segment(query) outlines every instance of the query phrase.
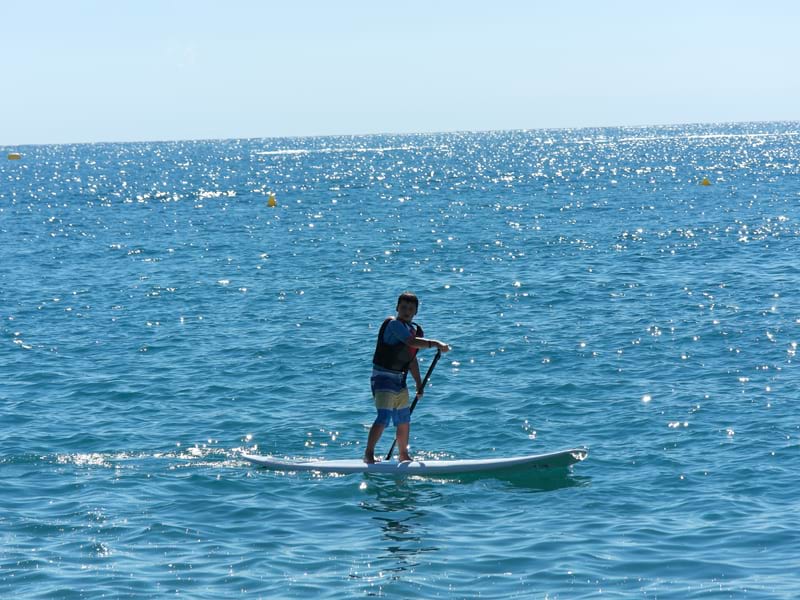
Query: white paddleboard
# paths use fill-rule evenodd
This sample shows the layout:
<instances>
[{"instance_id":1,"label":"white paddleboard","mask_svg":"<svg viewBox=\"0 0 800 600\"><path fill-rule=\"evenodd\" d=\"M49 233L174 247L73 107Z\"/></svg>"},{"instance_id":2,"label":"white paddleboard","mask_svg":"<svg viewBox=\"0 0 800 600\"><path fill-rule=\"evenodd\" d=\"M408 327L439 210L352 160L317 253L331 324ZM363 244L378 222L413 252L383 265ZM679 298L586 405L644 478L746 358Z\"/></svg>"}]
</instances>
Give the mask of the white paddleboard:
<instances>
[{"instance_id":1,"label":"white paddleboard","mask_svg":"<svg viewBox=\"0 0 800 600\"><path fill-rule=\"evenodd\" d=\"M399 475L430 475L464 473L474 473L514 469L563 469L583 460L589 455L587 449L572 449L546 454L501 458L457 460L418 460L402 462L390 461L367 464L359 459L304 461L300 460L280 459L269 456L242 454L242 458L257 466L280 471L311 471L325 473L349 474L354 473L377 473Z\"/></svg>"}]
</instances>

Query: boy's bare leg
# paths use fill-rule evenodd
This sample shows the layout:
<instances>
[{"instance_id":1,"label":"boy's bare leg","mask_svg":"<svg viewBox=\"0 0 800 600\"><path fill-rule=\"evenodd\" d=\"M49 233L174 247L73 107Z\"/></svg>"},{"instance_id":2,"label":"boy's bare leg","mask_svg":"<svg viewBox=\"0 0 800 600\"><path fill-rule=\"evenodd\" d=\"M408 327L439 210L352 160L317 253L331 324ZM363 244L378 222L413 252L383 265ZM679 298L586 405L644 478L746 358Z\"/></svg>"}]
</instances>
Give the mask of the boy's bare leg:
<instances>
[{"instance_id":1,"label":"boy's bare leg","mask_svg":"<svg viewBox=\"0 0 800 600\"><path fill-rule=\"evenodd\" d=\"M396 435L399 457L399 461L412 461L408 453L408 447L410 431L410 423L402 423L397 425L396 430Z\"/></svg>"},{"instance_id":2,"label":"boy's bare leg","mask_svg":"<svg viewBox=\"0 0 800 600\"><path fill-rule=\"evenodd\" d=\"M384 424L373 423L369 433L367 447L364 456L364 462L368 464L374 464L376 461L374 454L375 448L385 428Z\"/></svg>"}]
</instances>

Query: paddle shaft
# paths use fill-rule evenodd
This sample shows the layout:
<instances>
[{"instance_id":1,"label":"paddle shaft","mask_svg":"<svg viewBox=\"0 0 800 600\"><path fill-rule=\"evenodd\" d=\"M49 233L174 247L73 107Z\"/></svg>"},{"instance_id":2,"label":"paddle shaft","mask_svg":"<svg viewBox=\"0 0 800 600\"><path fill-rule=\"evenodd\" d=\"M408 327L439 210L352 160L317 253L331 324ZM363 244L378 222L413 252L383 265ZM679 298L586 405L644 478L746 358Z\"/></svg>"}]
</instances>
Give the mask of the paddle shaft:
<instances>
[{"instance_id":1,"label":"paddle shaft","mask_svg":"<svg viewBox=\"0 0 800 600\"><path fill-rule=\"evenodd\" d=\"M413 413L420 397L420 394L424 389L433 371L441 356L441 350L438 350L423 380L419 390L418 389L410 408L410 413ZM395 437L385 460L391 460L392 455L397 441Z\"/></svg>"}]
</instances>

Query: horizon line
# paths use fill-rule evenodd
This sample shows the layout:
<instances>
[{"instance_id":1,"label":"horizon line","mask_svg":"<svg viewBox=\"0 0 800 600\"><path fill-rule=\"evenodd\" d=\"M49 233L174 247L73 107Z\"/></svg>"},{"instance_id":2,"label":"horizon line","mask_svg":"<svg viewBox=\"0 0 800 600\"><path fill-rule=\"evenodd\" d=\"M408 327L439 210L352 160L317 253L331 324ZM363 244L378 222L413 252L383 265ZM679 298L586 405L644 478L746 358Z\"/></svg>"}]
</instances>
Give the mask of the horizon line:
<instances>
[{"instance_id":1,"label":"horizon line","mask_svg":"<svg viewBox=\"0 0 800 600\"><path fill-rule=\"evenodd\" d=\"M291 135L217 138L211 137L168 139L120 140L113 141L107 140L72 142L10 144L0 144L3 152L10 152L17 149L47 146L73 146L115 144L160 144L165 143L276 140L286 139L303 140L334 138L392 136L452 135L463 134L528 132L556 132L607 129L642 129L662 127L681 127L772 124L786 124L795 123L800 125L800 120L789 119L785 120L771 120L665 123L630 125L616 125L561 127L481 129L467 130L463 129L407 132L409 131L329 134Z\"/></svg>"}]
</instances>

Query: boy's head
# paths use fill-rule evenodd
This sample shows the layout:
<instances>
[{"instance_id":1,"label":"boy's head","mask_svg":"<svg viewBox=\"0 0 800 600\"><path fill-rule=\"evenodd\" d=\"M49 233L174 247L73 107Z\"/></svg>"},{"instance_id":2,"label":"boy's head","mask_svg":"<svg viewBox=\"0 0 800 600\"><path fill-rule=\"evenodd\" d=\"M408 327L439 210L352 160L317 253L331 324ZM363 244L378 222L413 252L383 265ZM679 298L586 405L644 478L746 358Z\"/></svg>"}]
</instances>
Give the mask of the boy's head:
<instances>
[{"instance_id":1,"label":"boy's head","mask_svg":"<svg viewBox=\"0 0 800 600\"><path fill-rule=\"evenodd\" d=\"M419 305L419 301L416 295L409 291L405 291L399 297L397 303L397 310L400 314L402 306L403 312L407 311L410 312L412 317L417 313Z\"/></svg>"}]
</instances>

